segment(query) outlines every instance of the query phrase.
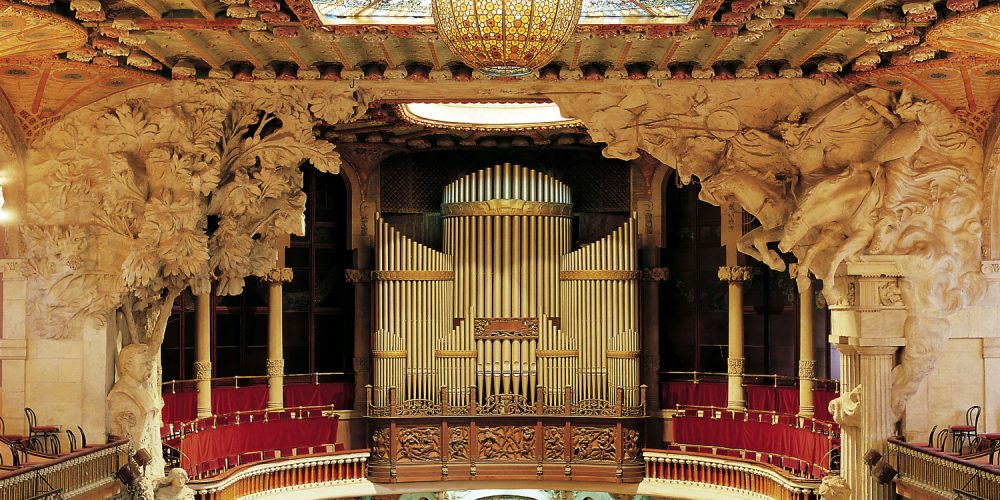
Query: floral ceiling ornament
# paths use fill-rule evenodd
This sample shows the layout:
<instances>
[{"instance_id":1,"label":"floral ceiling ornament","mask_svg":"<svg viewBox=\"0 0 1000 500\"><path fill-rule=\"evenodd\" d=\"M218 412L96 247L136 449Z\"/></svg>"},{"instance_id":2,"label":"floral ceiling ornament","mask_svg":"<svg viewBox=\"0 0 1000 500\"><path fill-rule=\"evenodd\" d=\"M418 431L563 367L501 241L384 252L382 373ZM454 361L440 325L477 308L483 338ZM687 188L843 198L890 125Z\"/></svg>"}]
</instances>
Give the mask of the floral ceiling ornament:
<instances>
[{"instance_id":1,"label":"floral ceiling ornament","mask_svg":"<svg viewBox=\"0 0 1000 500\"><path fill-rule=\"evenodd\" d=\"M511 77L525 75L537 70L555 58L573 34L581 16L582 0L432 0L433 16L441 38L456 57L472 68L492 77Z\"/></svg>"}]
</instances>

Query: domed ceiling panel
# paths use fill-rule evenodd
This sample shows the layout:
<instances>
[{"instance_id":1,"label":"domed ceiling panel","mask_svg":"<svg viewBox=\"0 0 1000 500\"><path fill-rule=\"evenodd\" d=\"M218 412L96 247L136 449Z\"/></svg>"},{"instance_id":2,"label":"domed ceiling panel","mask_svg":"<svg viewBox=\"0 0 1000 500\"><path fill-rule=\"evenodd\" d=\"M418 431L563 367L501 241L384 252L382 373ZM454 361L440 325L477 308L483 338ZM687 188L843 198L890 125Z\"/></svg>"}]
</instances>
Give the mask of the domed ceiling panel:
<instances>
[{"instance_id":1,"label":"domed ceiling panel","mask_svg":"<svg viewBox=\"0 0 1000 500\"><path fill-rule=\"evenodd\" d=\"M87 33L85 29L63 17L41 10L18 5L0 6L0 58L16 55L26 57L40 57L53 55L79 47L87 41Z\"/></svg>"}]
</instances>

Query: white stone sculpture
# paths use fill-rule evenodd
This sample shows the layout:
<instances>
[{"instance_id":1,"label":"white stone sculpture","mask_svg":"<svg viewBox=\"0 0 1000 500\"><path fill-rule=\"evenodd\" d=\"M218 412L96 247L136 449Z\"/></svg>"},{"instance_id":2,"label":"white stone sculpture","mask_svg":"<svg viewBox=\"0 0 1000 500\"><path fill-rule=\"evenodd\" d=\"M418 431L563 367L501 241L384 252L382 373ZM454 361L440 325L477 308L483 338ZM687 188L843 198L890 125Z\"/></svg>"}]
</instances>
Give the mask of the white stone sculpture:
<instances>
[{"instance_id":1,"label":"white stone sculpture","mask_svg":"<svg viewBox=\"0 0 1000 500\"><path fill-rule=\"evenodd\" d=\"M159 435L159 352L172 303L185 287L196 294L209 292L212 279L219 294L240 294L247 275L262 276L275 266L277 238L304 232L304 199L300 166L305 160L323 172L338 172L340 161L331 144L312 135L315 123L349 121L365 111L365 98L353 92L315 89L288 83L246 85L178 82L123 93L68 115L35 144L28 157L28 207L22 226L28 282L28 312L31 329L43 337L58 338L79 330L82 321L101 321L117 308L124 349L119 358L121 378L109 395L113 431L131 438L136 449L146 448L154 459L141 483L144 496L152 496L152 479L164 474ZM210 229L208 217L218 221Z\"/></svg>"},{"instance_id":2,"label":"white stone sculpture","mask_svg":"<svg viewBox=\"0 0 1000 500\"><path fill-rule=\"evenodd\" d=\"M837 278L843 271L842 264L869 255L914 255L920 258L901 259L900 300L891 300L893 307L905 306L908 314L903 333L907 340L901 362L893 371L892 410L897 419L917 387L931 370L950 332L947 316L976 299L983 292L979 272L982 149L968 129L941 105L918 100L906 92L897 95L877 89L809 99L802 94L810 85L790 82L787 87L760 85L743 95L727 86L728 93L705 87L650 91L634 88L598 95L551 94L565 114L582 120L595 141L606 142L605 157L634 159L640 149L675 169L683 182L700 181L702 199L717 205L736 201L762 224L745 235L738 246L741 251L782 272L787 266L767 244L774 242L798 258L795 277L800 281L812 274L822 279L827 302L837 304L848 296L847 284Z\"/></svg>"},{"instance_id":3,"label":"white stone sculpture","mask_svg":"<svg viewBox=\"0 0 1000 500\"><path fill-rule=\"evenodd\" d=\"M818 493L823 500L850 500L852 497L852 491L845 478L837 474L831 474L823 478Z\"/></svg>"},{"instance_id":4,"label":"white stone sculpture","mask_svg":"<svg viewBox=\"0 0 1000 500\"><path fill-rule=\"evenodd\" d=\"M154 500L194 500L195 496L194 490L187 486L189 479L187 472L183 469L179 467L175 467L168 472L165 478L160 480L157 489L155 493Z\"/></svg>"}]
</instances>

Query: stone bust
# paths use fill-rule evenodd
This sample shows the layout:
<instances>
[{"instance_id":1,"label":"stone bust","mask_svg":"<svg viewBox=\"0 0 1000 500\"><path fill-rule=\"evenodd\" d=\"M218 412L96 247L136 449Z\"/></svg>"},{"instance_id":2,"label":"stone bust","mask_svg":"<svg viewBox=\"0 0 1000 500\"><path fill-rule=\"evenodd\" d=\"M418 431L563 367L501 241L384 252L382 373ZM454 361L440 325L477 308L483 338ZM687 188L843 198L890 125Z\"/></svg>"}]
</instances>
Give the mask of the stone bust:
<instances>
[{"instance_id":1,"label":"stone bust","mask_svg":"<svg viewBox=\"0 0 1000 500\"><path fill-rule=\"evenodd\" d=\"M154 500L194 500L195 496L194 490L187 486L189 477L186 471L180 467L175 467L168 472L165 478L159 480L159 484L154 496Z\"/></svg>"},{"instance_id":2,"label":"stone bust","mask_svg":"<svg viewBox=\"0 0 1000 500\"><path fill-rule=\"evenodd\" d=\"M147 345L142 344L129 344L120 351L116 371L118 379L109 393L107 399L112 419L111 426L114 435L132 440L133 443L138 444L143 430L157 409L156 400L145 385L151 374L149 367L150 359Z\"/></svg>"}]
</instances>

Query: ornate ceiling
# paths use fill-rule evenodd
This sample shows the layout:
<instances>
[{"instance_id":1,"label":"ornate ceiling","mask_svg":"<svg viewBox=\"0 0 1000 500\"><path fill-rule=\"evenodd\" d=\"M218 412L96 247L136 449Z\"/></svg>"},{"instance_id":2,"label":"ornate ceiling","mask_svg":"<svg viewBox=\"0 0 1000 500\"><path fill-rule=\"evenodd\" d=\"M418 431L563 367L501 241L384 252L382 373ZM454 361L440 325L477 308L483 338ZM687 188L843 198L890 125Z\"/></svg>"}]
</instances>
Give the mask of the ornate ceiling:
<instances>
[{"instance_id":1,"label":"ornate ceiling","mask_svg":"<svg viewBox=\"0 0 1000 500\"><path fill-rule=\"evenodd\" d=\"M423 16L425 0L315 0L266 0L29 0L18 3L0 2L0 87L30 139L56 117L116 91L166 79L328 79L360 79L461 80L481 78L456 61ZM591 16L585 17L573 39L550 66L529 77L582 86L589 79L699 79L836 78L851 83L906 90L943 102L982 135L1000 96L1000 6L974 0L914 1L885 0L648 0L624 3L617 0L588 0ZM400 23L382 24L373 21L395 12Z\"/></svg>"}]
</instances>

